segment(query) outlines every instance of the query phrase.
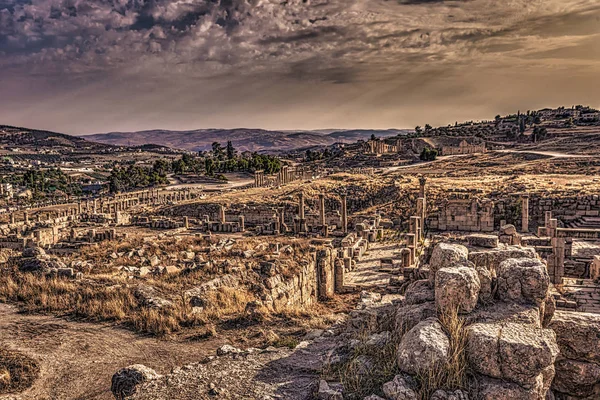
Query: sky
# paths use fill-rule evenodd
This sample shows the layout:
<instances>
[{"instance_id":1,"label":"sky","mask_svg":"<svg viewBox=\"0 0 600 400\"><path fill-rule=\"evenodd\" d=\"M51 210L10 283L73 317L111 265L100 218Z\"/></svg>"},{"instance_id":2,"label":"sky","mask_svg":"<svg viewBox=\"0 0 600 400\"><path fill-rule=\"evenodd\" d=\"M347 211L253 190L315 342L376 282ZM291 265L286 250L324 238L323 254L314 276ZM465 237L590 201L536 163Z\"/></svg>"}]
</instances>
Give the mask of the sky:
<instances>
[{"instance_id":1,"label":"sky","mask_svg":"<svg viewBox=\"0 0 600 400\"><path fill-rule=\"evenodd\" d=\"M537 109L549 106L600 105L600 1L594 0L125 0L0 0L0 123L76 134L153 129L252 128L295 130L329 128L410 128L428 123L434 126L469 120L492 119L495 115Z\"/></svg>"}]
</instances>

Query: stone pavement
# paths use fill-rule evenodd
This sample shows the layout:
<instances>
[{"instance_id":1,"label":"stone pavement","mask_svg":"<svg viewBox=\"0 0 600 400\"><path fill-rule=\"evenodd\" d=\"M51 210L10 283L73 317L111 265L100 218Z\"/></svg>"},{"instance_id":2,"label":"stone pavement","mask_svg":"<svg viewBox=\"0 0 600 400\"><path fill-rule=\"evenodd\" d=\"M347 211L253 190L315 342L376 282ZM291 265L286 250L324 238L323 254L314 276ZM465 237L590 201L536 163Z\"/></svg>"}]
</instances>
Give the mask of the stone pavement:
<instances>
[{"instance_id":1,"label":"stone pavement","mask_svg":"<svg viewBox=\"0 0 600 400\"><path fill-rule=\"evenodd\" d=\"M390 270L391 266L385 265L382 269L381 262L382 259L393 259L395 264L399 266L400 260L400 245L392 243L371 243L368 251L357 263L356 269L346 274L345 281L345 285L364 288L370 288L377 287L384 288L388 286L392 274Z\"/></svg>"},{"instance_id":2,"label":"stone pavement","mask_svg":"<svg viewBox=\"0 0 600 400\"><path fill-rule=\"evenodd\" d=\"M576 301L578 305L577 311L595 313L600 314L600 284L588 279L578 279L566 278L563 280L564 296L569 299Z\"/></svg>"}]
</instances>

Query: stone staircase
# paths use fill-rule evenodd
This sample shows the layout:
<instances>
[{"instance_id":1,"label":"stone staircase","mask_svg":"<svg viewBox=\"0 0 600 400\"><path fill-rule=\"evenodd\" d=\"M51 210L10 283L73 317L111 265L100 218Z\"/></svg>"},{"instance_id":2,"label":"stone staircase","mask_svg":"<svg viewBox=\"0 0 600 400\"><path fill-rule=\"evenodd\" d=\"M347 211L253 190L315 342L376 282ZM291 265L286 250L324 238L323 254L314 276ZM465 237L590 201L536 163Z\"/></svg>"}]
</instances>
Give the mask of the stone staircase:
<instances>
[{"instance_id":1,"label":"stone staircase","mask_svg":"<svg viewBox=\"0 0 600 400\"><path fill-rule=\"evenodd\" d=\"M575 219L566 223L565 225L567 228L580 229L600 229L600 217L583 216Z\"/></svg>"}]
</instances>

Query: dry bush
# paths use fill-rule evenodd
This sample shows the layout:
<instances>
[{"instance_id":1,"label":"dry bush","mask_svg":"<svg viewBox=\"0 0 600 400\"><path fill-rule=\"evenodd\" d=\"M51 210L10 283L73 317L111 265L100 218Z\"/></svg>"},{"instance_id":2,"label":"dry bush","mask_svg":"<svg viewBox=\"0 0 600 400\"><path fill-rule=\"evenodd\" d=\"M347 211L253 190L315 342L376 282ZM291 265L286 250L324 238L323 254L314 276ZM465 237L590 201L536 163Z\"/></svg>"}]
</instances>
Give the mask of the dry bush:
<instances>
[{"instance_id":1,"label":"dry bush","mask_svg":"<svg viewBox=\"0 0 600 400\"><path fill-rule=\"evenodd\" d=\"M218 289L208 292L206 298L208 306L200 313L207 320L217 320L244 313L247 303L256 300L255 296L246 289L244 288L238 288L222 287Z\"/></svg>"},{"instance_id":2,"label":"dry bush","mask_svg":"<svg viewBox=\"0 0 600 400\"><path fill-rule=\"evenodd\" d=\"M32 385L39 375L40 369L38 365L35 361L21 353L4 349L0 349L0 394L13 393L21 392Z\"/></svg>"}]
</instances>

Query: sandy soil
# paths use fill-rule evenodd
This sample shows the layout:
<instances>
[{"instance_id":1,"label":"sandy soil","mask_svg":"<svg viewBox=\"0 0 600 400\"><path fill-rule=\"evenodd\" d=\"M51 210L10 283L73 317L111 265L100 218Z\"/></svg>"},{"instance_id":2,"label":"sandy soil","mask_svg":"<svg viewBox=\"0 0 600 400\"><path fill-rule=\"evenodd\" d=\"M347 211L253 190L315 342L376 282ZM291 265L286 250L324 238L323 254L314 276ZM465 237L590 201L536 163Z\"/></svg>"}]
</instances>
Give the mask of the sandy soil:
<instances>
[{"instance_id":1,"label":"sandy soil","mask_svg":"<svg viewBox=\"0 0 600 400\"><path fill-rule=\"evenodd\" d=\"M41 367L41 376L30 389L17 396L18 399L79 399L84 400L101 399L105 400L114 399L110 391L111 377L118 369L133 364L140 363L155 369L158 373L167 374L174 367L198 361L207 356L215 354L216 348L225 343L226 339L221 337L204 341L190 341L183 339L168 341L137 335L132 332L106 324L97 324L76 322L50 316L28 315L20 314L16 307L0 303L0 345L12 350L19 350L38 361ZM11 398L0 395L0 399Z\"/></svg>"}]
</instances>

